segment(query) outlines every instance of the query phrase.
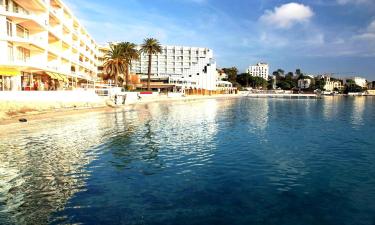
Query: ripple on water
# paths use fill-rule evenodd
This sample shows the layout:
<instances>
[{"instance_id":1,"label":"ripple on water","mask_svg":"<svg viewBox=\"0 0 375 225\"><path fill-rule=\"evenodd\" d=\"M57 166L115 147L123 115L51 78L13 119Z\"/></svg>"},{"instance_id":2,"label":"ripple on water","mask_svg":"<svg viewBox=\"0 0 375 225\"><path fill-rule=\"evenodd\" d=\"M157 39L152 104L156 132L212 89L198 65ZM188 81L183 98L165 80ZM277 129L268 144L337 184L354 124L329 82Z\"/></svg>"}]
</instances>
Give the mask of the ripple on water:
<instances>
[{"instance_id":1,"label":"ripple on water","mask_svg":"<svg viewBox=\"0 0 375 225\"><path fill-rule=\"evenodd\" d=\"M375 139L374 133L375 109L374 100L362 98L359 103L352 99L320 100L253 99L243 98L227 100L209 100L170 104L160 103L138 106L133 110L120 111L113 113L96 113L89 116L76 116L63 119L49 119L40 124L29 124L20 131L11 131L9 136L0 136L0 224L212 224L339 224L372 225L375 220L375 181L374 153Z\"/></svg>"}]
</instances>

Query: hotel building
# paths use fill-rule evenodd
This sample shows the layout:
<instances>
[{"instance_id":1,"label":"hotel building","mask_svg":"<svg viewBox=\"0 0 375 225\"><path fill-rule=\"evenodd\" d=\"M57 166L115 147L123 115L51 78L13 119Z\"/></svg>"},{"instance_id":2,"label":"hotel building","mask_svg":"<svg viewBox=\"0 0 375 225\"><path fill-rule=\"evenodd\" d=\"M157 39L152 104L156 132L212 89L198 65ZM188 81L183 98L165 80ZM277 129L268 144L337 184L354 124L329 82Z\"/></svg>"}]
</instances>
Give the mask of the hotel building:
<instances>
[{"instance_id":1,"label":"hotel building","mask_svg":"<svg viewBox=\"0 0 375 225\"><path fill-rule=\"evenodd\" d=\"M216 63L213 57L213 50L206 48L191 47L181 46L162 46L162 53L153 56L152 63L151 72L154 78L169 78L169 83L187 89L192 88L208 90L216 90L216 83L218 74L216 70ZM147 74L148 68L148 58L147 54L142 53L139 61L135 62L132 68L132 71L137 74L143 75Z\"/></svg>"},{"instance_id":2,"label":"hotel building","mask_svg":"<svg viewBox=\"0 0 375 225\"><path fill-rule=\"evenodd\" d=\"M35 90L68 89L73 87L77 87L80 83L85 83L95 80L97 75L97 56L98 47L96 43L66 5L59 0L0 0L0 50L2 53L0 56L0 90Z\"/></svg>"},{"instance_id":3,"label":"hotel building","mask_svg":"<svg viewBox=\"0 0 375 225\"><path fill-rule=\"evenodd\" d=\"M269 72L269 64L260 62L253 66L249 66L248 70L247 68L247 73L251 75L252 76L257 77L261 77L265 79L266 80L268 80Z\"/></svg>"},{"instance_id":4,"label":"hotel building","mask_svg":"<svg viewBox=\"0 0 375 225\"><path fill-rule=\"evenodd\" d=\"M216 63L213 56L213 50L206 48L191 47L181 46L162 46L162 52L152 56L151 71L151 78L154 82L154 87L161 86L160 84L164 82L183 89L198 89L212 91L216 89L218 78L218 73L216 69ZM138 75L142 81L147 80L148 68L148 55L141 52L139 60L133 62L131 69L131 73ZM99 46L98 62L100 63L98 69L99 75L105 72L103 70L104 57L105 53L109 50L109 46ZM137 46L138 50L140 50L140 46Z\"/></svg>"}]
</instances>

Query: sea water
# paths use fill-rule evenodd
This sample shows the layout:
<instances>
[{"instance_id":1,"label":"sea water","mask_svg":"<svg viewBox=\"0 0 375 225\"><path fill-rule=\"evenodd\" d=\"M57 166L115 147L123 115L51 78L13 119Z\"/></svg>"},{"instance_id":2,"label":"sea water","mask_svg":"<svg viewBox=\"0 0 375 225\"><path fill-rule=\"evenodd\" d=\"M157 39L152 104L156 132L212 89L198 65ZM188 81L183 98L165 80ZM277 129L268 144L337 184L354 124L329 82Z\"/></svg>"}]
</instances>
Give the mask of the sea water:
<instances>
[{"instance_id":1,"label":"sea water","mask_svg":"<svg viewBox=\"0 0 375 225\"><path fill-rule=\"evenodd\" d=\"M0 138L0 224L161 224L266 224L311 225L315 224L360 225L375 225L375 97L328 97L321 99L262 99L245 98L215 99L141 105L114 112L93 113L34 121L24 124L2 126Z\"/></svg>"}]
</instances>

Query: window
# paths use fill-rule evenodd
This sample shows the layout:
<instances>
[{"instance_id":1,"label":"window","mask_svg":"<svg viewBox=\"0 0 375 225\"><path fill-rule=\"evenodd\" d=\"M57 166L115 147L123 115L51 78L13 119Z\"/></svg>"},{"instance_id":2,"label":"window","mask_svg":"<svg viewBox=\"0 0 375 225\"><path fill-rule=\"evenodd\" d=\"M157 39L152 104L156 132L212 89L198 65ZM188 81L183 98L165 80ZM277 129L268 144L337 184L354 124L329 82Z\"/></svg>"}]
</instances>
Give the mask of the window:
<instances>
[{"instance_id":1,"label":"window","mask_svg":"<svg viewBox=\"0 0 375 225\"><path fill-rule=\"evenodd\" d=\"M9 11L9 0L5 0L5 10L8 11Z\"/></svg>"},{"instance_id":2,"label":"window","mask_svg":"<svg viewBox=\"0 0 375 225\"><path fill-rule=\"evenodd\" d=\"M7 35L9 36L13 36L13 31L12 26L13 28L12 24L13 25L11 20L7 19Z\"/></svg>"},{"instance_id":3,"label":"window","mask_svg":"<svg viewBox=\"0 0 375 225\"><path fill-rule=\"evenodd\" d=\"M29 38L29 30L20 25L17 25L16 32L18 37L25 38Z\"/></svg>"},{"instance_id":4,"label":"window","mask_svg":"<svg viewBox=\"0 0 375 225\"><path fill-rule=\"evenodd\" d=\"M19 13L19 8L20 8L18 4L15 2L13 2L13 12L18 13Z\"/></svg>"},{"instance_id":5,"label":"window","mask_svg":"<svg viewBox=\"0 0 375 225\"><path fill-rule=\"evenodd\" d=\"M14 57L13 59L13 44L12 43L8 43L8 59L9 61L13 61Z\"/></svg>"},{"instance_id":6,"label":"window","mask_svg":"<svg viewBox=\"0 0 375 225\"><path fill-rule=\"evenodd\" d=\"M22 47L17 47L17 59L21 61L26 62L30 59L30 50Z\"/></svg>"}]
</instances>

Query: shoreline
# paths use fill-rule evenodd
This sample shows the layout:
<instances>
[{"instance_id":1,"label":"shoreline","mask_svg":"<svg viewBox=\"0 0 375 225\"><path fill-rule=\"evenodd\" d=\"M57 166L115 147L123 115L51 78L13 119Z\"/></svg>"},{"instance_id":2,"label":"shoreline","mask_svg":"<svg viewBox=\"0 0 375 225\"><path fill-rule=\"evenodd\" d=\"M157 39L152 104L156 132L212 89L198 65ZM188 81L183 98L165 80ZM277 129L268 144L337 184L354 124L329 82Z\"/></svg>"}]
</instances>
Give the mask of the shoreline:
<instances>
[{"instance_id":1,"label":"shoreline","mask_svg":"<svg viewBox=\"0 0 375 225\"><path fill-rule=\"evenodd\" d=\"M262 94L254 94L249 96L238 94L223 94L219 95L213 95L195 96L197 95L182 97L173 97L161 96L154 98L145 98L141 100L135 102L131 102L124 105L113 106L107 105L87 107L67 108L62 108L53 110L35 111L23 113L18 114L5 119L0 119L0 127L6 125L18 124L22 124L18 119L27 119L27 122L35 121L39 121L53 117L58 118L71 116L84 114L104 112L114 112L120 110L133 109L137 106L155 103L165 102L170 103L175 102L179 102L194 101L210 99L227 99L247 97L254 98L283 98L283 96L275 96L273 97ZM345 95L329 96L324 95L323 97L373 97L371 96L349 96ZM292 97L298 97L298 94L293 94Z\"/></svg>"},{"instance_id":2,"label":"shoreline","mask_svg":"<svg viewBox=\"0 0 375 225\"><path fill-rule=\"evenodd\" d=\"M155 98L146 98L136 102L132 102L124 105L114 106L108 106L110 105L93 107L77 108L63 108L56 110L34 111L30 113L20 114L4 119L0 120L0 126L7 125L17 124L21 124L20 119L27 119L26 123L32 121L37 121L47 119L52 117L57 118L77 115L93 113L104 112L113 112L119 110L133 109L135 106L149 104L163 102L178 102L193 101L210 99L214 99L239 98L243 96L239 95L230 94L222 95L200 96L195 96L179 97L171 98L166 96L162 96Z\"/></svg>"}]
</instances>

